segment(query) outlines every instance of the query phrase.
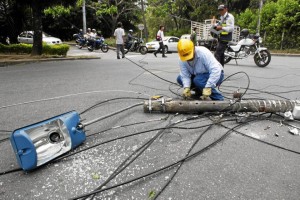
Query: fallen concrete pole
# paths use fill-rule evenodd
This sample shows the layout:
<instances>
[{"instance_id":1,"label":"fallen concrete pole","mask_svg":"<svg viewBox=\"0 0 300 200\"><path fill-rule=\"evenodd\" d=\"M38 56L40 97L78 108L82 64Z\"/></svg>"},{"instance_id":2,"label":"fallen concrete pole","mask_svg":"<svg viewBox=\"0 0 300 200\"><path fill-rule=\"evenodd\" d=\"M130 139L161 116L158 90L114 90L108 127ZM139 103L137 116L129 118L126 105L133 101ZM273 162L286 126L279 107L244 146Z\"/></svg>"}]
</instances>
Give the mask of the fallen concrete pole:
<instances>
[{"instance_id":1,"label":"fallen concrete pole","mask_svg":"<svg viewBox=\"0 0 300 200\"><path fill-rule=\"evenodd\" d=\"M162 98L157 100L148 100L144 102L144 112L148 113L151 112L176 113L192 113L215 112L263 112L272 113L293 111L295 105L300 105L300 100L242 100L237 102L231 101L206 101L194 100L190 101L186 100L175 100Z\"/></svg>"}]
</instances>

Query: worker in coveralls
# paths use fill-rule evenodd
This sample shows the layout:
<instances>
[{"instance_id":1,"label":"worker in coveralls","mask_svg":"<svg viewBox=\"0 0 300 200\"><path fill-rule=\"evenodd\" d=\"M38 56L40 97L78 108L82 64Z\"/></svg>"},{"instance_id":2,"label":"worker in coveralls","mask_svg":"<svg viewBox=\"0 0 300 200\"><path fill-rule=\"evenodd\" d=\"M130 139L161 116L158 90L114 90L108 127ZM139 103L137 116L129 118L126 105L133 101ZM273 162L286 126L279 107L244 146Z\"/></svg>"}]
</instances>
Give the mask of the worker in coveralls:
<instances>
[{"instance_id":1,"label":"worker in coveralls","mask_svg":"<svg viewBox=\"0 0 300 200\"><path fill-rule=\"evenodd\" d=\"M228 13L228 10L226 5L223 4L218 6L219 14L220 12L221 17L220 21L215 25L215 29L220 32L218 39L218 44L216 49L215 54L216 59L220 62L223 67L224 67L224 53L226 49L228 42L232 40L232 35L234 28L234 18L232 14Z\"/></svg>"},{"instance_id":2,"label":"worker in coveralls","mask_svg":"<svg viewBox=\"0 0 300 200\"><path fill-rule=\"evenodd\" d=\"M218 62L214 56L206 47L200 46L195 47L193 42L188 39L180 39L177 46L179 57L180 74L177 78L177 82L184 88L183 95L184 98L188 99L192 97L191 90L195 90L195 97L199 97L203 100L211 99L212 100L224 100L224 98L220 91L216 87L221 84L224 78L224 73L222 65Z\"/></svg>"}]
</instances>

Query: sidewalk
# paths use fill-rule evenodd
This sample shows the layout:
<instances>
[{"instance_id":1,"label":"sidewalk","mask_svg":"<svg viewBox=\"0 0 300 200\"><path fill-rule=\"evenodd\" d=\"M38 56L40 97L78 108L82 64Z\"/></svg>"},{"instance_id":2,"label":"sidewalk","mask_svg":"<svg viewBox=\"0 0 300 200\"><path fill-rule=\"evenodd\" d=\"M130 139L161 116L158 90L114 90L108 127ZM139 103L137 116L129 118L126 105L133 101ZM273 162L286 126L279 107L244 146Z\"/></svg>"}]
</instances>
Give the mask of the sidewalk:
<instances>
[{"instance_id":1,"label":"sidewalk","mask_svg":"<svg viewBox=\"0 0 300 200\"><path fill-rule=\"evenodd\" d=\"M99 51L96 51L90 52L86 49L79 49L74 45L70 45L70 49L68 52L66 57L62 57L56 56L57 57L45 56L36 56L32 57L31 55L8 55L0 54L0 67L11 65L26 63L32 63L36 62L53 61L69 60L88 59L101 59L101 57Z\"/></svg>"}]
</instances>

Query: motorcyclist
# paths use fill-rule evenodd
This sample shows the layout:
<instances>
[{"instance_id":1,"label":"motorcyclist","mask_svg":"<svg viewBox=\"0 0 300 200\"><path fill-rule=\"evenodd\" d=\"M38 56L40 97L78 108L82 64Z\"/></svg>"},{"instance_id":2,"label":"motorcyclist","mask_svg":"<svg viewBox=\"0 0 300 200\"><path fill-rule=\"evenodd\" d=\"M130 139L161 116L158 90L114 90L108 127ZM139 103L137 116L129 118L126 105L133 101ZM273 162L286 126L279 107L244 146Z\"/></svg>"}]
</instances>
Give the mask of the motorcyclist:
<instances>
[{"instance_id":1,"label":"motorcyclist","mask_svg":"<svg viewBox=\"0 0 300 200\"><path fill-rule=\"evenodd\" d=\"M92 29L91 33L90 34L90 40L92 41L92 45L94 49L95 48L97 40L96 42L96 40L97 34L96 29Z\"/></svg>"},{"instance_id":2,"label":"motorcyclist","mask_svg":"<svg viewBox=\"0 0 300 200\"><path fill-rule=\"evenodd\" d=\"M85 39L89 39L91 35L91 28L88 28L86 34L84 35Z\"/></svg>"},{"instance_id":3,"label":"motorcyclist","mask_svg":"<svg viewBox=\"0 0 300 200\"><path fill-rule=\"evenodd\" d=\"M131 28L128 32L127 39L127 43L126 47L129 49L131 49L133 47L134 43L135 36L134 38L133 34L133 30Z\"/></svg>"}]
</instances>

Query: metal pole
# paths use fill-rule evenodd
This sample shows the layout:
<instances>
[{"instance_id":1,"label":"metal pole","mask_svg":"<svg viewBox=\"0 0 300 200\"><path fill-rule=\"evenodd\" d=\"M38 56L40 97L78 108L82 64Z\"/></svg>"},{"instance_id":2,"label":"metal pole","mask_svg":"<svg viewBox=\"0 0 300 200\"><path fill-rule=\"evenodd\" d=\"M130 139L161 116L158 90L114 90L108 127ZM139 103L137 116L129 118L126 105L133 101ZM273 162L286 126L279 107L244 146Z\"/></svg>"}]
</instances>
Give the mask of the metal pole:
<instances>
[{"instance_id":1,"label":"metal pole","mask_svg":"<svg viewBox=\"0 0 300 200\"><path fill-rule=\"evenodd\" d=\"M85 0L83 0L82 8L83 18L83 32L85 35L86 31L86 13Z\"/></svg>"},{"instance_id":2,"label":"metal pole","mask_svg":"<svg viewBox=\"0 0 300 200\"><path fill-rule=\"evenodd\" d=\"M215 112L261 112L274 113L281 112L283 113L289 111L293 111L295 105L300 105L300 100L242 100L238 102L228 101L203 101L197 100L191 101L183 100L179 100L165 99L163 98L158 100L149 100L144 102L144 112L148 113L151 112L177 113L192 113Z\"/></svg>"},{"instance_id":3,"label":"metal pole","mask_svg":"<svg viewBox=\"0 0 300 200\"><path fill-rule=\"evenodd\" d=\"M260 33L261 17L261 12L263 4L263 0L260 0L259 11L259 15L257 27L257 33Z\"/></svg>"}]
</instances>

